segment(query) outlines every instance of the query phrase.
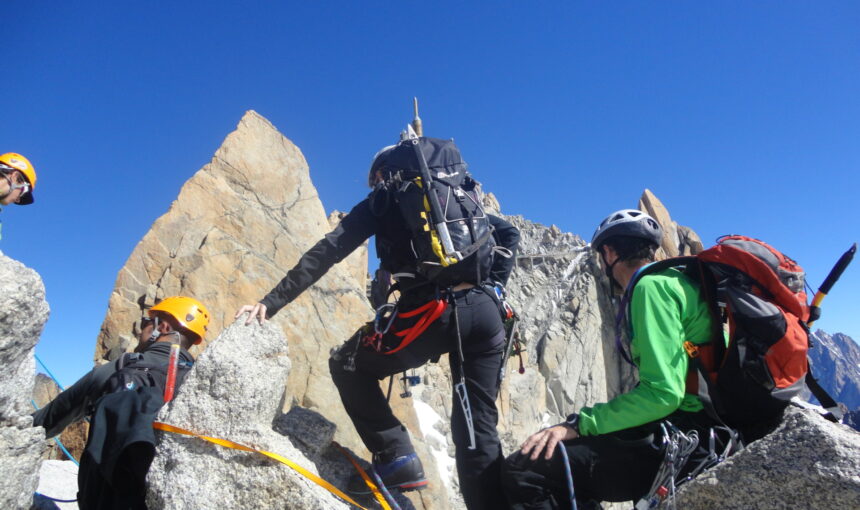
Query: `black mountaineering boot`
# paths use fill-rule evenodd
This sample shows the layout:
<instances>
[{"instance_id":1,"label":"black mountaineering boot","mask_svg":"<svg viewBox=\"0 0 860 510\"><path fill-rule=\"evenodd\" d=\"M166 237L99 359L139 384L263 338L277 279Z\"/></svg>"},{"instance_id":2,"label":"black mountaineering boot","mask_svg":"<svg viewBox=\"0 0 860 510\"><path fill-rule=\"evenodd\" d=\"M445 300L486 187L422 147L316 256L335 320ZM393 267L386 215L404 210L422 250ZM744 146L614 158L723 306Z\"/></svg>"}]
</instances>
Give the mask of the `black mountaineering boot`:
<instances>
[{"instance_id":1,"label":"black mountaineering boot","mask_svg":"<svg viewBox=\"0 0 860 510\"><path fill-rule=\"evenodd\" d=\"M419 490L425 488L428 484L421 462L416 453L412 453L394 458L384 458L378 455L373 455L373 463L371 467L382 481L387 489L398 489L402 491ZM350 477L347 487L348 492L355 494L368 494L372 492L360 474L356 473ZM373 473L368 470L367 475L376 483Z\"/></svg>"}]
</instances>

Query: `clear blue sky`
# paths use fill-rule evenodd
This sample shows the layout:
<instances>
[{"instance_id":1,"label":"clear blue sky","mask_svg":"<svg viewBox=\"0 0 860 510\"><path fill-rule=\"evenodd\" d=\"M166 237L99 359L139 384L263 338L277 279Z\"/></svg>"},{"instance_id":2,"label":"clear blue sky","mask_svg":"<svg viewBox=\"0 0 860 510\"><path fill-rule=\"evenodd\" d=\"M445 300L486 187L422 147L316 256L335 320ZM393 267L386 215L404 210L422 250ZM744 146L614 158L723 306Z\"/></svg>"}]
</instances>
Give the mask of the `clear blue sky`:
<instances>
[{"instance_id":1,"label":"clear blue sky","mask_svg":"<svg viewBox=\"0 0 860 510\"><path fill-rule=\"evenodd\" d=\"M0 152L15 151L30 156L39 174L35 206L4 208L1 250L41 272L53 312L37 351L64 383L71 383L91 366L94 344L118 270L154 220L166 211L184 181L205 164L248 108L263 114L304 151L326 209L347 209L366 194L363 184L369 158L381 146L391 143L410 117L410 97L418 95L428 135L455 137L474 173L501 199L504 211L590 237L596 223L613 210L634 205L644 187L654 190L677 220L694 228L708 244L721 233L743 233L769 241L802 263L816 287L839 255L860 237L857 216L860 152L860 8L857 3L803 2L432 2L37 2L8 0L2 3ZM860 338L860 261L856 262L826 301L820 327Z\"/></svg>"}]
</instances>

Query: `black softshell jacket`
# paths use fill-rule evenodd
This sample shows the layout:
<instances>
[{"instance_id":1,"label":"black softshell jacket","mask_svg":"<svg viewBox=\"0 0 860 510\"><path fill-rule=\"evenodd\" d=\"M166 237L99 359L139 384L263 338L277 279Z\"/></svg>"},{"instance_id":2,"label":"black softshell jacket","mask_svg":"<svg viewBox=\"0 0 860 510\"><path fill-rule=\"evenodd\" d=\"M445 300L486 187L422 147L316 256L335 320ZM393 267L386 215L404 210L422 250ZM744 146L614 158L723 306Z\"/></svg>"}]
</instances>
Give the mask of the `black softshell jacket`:
<instances>
[{"instance_id":1,"label":"black softshell jacket","mask_svg":"<svg viewBox=\"0 0 860 510\"><path fill-rule=\"evenodd\" d=\"M33 414L34 425L45 427L47 437L52 437L62 432L65 427L87 415L91 416L89 435L78 472L78 503L81 510L98 509L145 509L145 477L155 453L155 437L151 424L164 402L158 388L142 387L135 391L121 391L104 395L106 383L117 370L117 362L112 362L95 368L47 405ZM142 361L148 364L168 364L171 343L158 341L144 351ZM183 348L180 352L180 361L193 364L193 357Z\"/></svg>"},{"instance_id":2,"label":"black softshell jacket","mask_svg":"<svg viewBox=\"0 0 860 510\"><path fill-rule=\"evenodd\" d=\"M294 268L260 302L267 307L267 316L271 317L293 300L325 274L332 266L345 258L371 236L376 235L376 245L381 267L393 273L407 272L415 274L417 262L410 243L411 235L395 205L391 204L380 212L379 196L372 193L369 197L357 204L333 231L328 234L303 255ZM493 235L497 244L514 252L512 257L495 256L490 273L490 280L506 284L515 262L515 253L520 237L519 232L513 225L494 215L488 215L494 230ZM420 277L401 290L407 295L410 288L424 287Z\"/></svg>"}]
</instances>

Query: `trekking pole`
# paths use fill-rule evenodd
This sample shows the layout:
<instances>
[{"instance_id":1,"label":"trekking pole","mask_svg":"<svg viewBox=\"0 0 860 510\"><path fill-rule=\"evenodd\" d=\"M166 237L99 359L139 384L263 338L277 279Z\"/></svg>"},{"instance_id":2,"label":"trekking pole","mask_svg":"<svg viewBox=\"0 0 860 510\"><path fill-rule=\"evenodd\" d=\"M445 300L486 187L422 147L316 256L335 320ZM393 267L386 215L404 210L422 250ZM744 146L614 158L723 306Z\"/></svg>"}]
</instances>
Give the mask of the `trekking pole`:
<instances>
[{"instance_id":1,"label":"trekking pole","mask_svg":"<svg viewBox=\"0 0 860 510\"><path fill-rule=\"evenodd\" d=\"M179 344L172 344L171 346L164 392L164 402L167 403L171 401L174 395L176 376L179 358L180 348Z\"/></svg>"},{"instance_id":2,"label":"trekking pole","mask_svg":"<svg viewBox=\"0 0 860 510\"><path fill-rule=\"evenodd\" d=\"M851 262L857 250L857 243L854 243L839 259L825 279L823 284L820 286L813 299L810 308L810 320L807 325L810 329L813 323L820 317L820 305L823 300Z\"/></svg>"}]
</instances>

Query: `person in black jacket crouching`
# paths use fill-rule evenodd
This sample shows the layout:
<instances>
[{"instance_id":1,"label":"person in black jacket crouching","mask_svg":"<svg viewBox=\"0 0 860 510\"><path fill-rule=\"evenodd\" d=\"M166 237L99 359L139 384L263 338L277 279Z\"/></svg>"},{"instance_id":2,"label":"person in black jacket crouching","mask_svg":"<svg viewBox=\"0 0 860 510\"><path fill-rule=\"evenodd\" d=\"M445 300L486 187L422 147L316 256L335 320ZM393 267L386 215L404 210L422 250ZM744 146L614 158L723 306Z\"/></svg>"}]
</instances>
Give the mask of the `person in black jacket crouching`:
<instances>
[{"instance_id":1,"label":"person in black jacket crouching","mask_svg":"<svg viewBox=\"0 0 860 510\"><path fill-rule=\"evenodd\" d=\"M155 454L155 439L151 423L166 400L181 383L194 361L187 349L203 340L209 320L209 311L198 301L190 297L177 296L167 298L154 305L140 321L139 343L135 353L127 353L113 362L97 366L44 407L33 414L34 425L44 427L48 438L58 435L69 425L89 415L90 425L87 443L80 462L78 477L78 505L81 510L145 509L145 478ZM168 370L172 350L178 351L176 370Z\"/></svg>"}]
</instances>

